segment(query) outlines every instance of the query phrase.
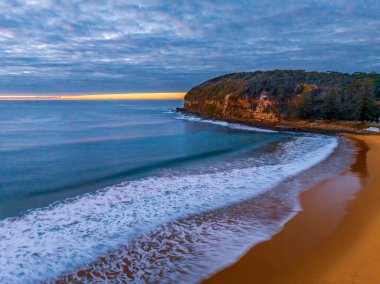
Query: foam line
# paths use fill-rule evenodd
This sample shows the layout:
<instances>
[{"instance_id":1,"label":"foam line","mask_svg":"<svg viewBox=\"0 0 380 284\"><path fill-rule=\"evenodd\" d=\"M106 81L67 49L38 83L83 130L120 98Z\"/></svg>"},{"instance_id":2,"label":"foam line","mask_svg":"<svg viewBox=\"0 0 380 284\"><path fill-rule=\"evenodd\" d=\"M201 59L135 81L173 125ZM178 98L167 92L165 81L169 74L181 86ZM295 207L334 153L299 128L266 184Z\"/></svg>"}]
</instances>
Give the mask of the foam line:
<instances>
[{"instance_id":1,"label":"foam line","mask_svg":"<svg viewBox=\"0 0 380 284\"><path fill-rule=\"evenodd\" d=\"M254 127L236 123L231 123L223 121L215 120L203 119L199 117L190 115L180 114L174 118L178 119L206 123L214 124L217 125L230 128L231 129L259 132L272 133L278 133L278 131L273 130Z\"/></svg>"},{"instance_id":2,"label":"foam line","mask_svg":"<svg viewBox=\"0 0 380 284\"><path fill-rule=\"evenodd\" d=\"M226 170L216 173L172 176L150 177L106 188L95 193L84 195L29 212L22 217L10 218L0 221L0 278L2 283L32 283L56 277L91 262L122 244L126 244L135 238L169 222L195 214L203 213L258 196L274 187L278 183L315 165L328 157L337 146L338 142L336 138L320 136L297 137L284 145L286 153L282 162L278 164Z\"/></svg>"}]
</instances>

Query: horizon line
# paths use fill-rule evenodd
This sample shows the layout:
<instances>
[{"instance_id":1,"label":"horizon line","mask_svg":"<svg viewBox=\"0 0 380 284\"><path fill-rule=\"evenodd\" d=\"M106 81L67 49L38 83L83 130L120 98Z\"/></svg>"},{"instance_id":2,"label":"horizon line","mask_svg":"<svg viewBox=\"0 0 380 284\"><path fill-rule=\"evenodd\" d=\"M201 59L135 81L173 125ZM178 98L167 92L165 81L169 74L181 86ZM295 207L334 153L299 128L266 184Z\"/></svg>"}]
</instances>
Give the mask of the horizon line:
<instances>
[{"instance_id":1,"label":"horizon line","mask_svg":"<svg viewBox=\"0 0 380 284\"><path fill-rule=\"evenodd\" d=\"M97 94L59 95L0 95L0 101L4 101L21 100L60 100L64 101L69 100L152 100L175 99L183 99L186 93L187 92L158 92L156 93L127 93L101 94Z\"/></svg>"}]
</instances>

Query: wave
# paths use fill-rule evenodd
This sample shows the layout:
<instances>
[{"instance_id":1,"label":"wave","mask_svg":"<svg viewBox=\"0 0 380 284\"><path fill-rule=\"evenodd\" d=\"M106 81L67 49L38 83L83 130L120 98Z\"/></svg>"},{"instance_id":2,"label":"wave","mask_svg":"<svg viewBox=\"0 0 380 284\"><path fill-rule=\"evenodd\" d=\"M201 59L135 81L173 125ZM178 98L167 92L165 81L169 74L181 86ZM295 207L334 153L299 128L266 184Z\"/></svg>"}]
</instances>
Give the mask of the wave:
<instances>
[{"instance_id":1,"label":"wave","mask_svg":"<svg viewBox=\"0 0 380 284\"><path fill-rule=\"evenodd\" d=\"M12 119L4 119L0 120L0 125L24 125L26 124L30 126L35 124L36 125L40 124L45 123L55 122L59 120L59 117L52 116L50 117L44 117L30 116L26 116L24 117L20 117Z\"/></svg>"},{"instance_id":2,"label":"wave","mask_svg":"<svg viewBox=\"0 0 380 284\"><path fill-rule=\"evenodd\" d=\"M174 118L178 119L191 121L214 124L232 129L240 130L257 132L274 133L278 133L278 131L273 130L254 127L236 123L231 123L224 121L205 119L203 119L199 117L185 114L180 114Z\"/></svg>"},{"instance_id":3,"label":"wave","mask_svg":"<svg viewBox=\"0 0 380 284\"><path fill-rule=\"evenodd\" d=\"M338 140L332 137L316 136L298 137L293 141L283 144L284 158L281 163L274 165L266 165L237 169L227 169L218 173L150 177L121 184L103 189L93 194L87 194L39 209L33 210L23 216L0 221L0 249L2 253L0 260L0 278L3 283L31 283L54 278L58 276L84 266L121 245L130 243L138 237L153 231L158 227L180 219L209 212L257 197L268 191L284 180L314 166L328 157L338 145ZM258 240L267 239L285 220L281 219L259 235ZM209 264L219 268L220 264L215 259L222 257L217 255ZM213 232L211 227L208 238L213 238ZM230 233L233 240L233 229Z\"/></svg>"},{"instance_id":4,"label":"wave","mask_svg":"<svg viewBox=\"0 0 380 284\"><path fill-rule=\"evenodd\" d=\"M183 164L187 162L192 162L230 153L239 152L243 151L247 149L253 149L261 146L265 143L256 143L255 145L251 145L243 147L230 147L222 149L206 152L208 153L202 153L184 156L182 156L144 165L139 167L135 167L130 169L117 172L113 172L112 174L101 176L97 176L97 178L87 180L80 183L73 184L69 184L64 186L52 188L48 190L44 191L35 191L25 196L35 196L44 195L52 193L67 191L86 186L95 185L99 183L110 181L117 179L125 178L135 176L135 175L147 173L159 168L160 169L170 168L172 166Z\"/></svg>"},{"instance_id":5,"label":"wave","mask_svg":"<svg viewBox=\"0 0 380 284\"><path fill-rule=\"evenodd\" d=\"M125 134L107 135L91 137L90 136L82 138L77 139L61 140L58 141L37 143L32 144L26 143L16 143L0 144L0 152L21 151L49 147L54 147L68 145L86 144L101 143L113 141L125 141L129 140L147 138L146 134L142 133L137 133L135 134ZM157 131L154 133L150 133L150 137L154 137L173 136L173 133L168 130L167 132L161 131Z\"/></svg>"},{"instance_id":6,"label":"wave","mask_svg":"<svg viewBox=\"0 0 380 284\"><path fill-rule=\"evenodd\" d=\"M342 140L341 146L331 157L311 169L305 171L293 178L288 179L272 189L252 199L228 206L203 214L198 214L159 226L149 233L138 237L126 246L122 246L96 261L58 279L67 283L85 282L89 279L102 282L106 279L122 283L197 283L227 266L235 262L254 245L270 238L280 230L301 208L299 202L299 194L300 190L311 187L317 183L330 177L334 176L344 170L351 160L352 148Z\"/></svg>"}]
</instances>

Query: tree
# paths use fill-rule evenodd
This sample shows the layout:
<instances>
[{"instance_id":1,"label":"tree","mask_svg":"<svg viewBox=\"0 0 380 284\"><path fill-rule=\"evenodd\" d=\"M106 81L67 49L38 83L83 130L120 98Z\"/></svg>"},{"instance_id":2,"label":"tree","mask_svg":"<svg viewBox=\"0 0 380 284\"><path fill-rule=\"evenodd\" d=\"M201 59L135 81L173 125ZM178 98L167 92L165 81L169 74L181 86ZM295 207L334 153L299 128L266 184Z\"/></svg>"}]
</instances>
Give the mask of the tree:
<instances>
[{"instance_id":1,"label":"tree","mask_svg":"<svg viewBox=\"0 0 380 284\"><path fill-rule=\"evenodd\" d=\"M338 96L337 92L334 88L325 94L324 99L322 104L322 108L321 112L322 114L322 118L330 120L333 119L337 119L339 115L339 110L337 98Z\"/></svg>"},{"instance_id":2,"label":"tree","mask_svg":"<svg viewBox=\"0 0 380 284\"><path fill-rule=\"evenodd\" d=\"M373 91L374 87L371 80L367 79L362 82L362 83L359 89L359 93L356 95L360 96L359 114L359 118L362 122L367 121L373 121L378 120L380 112L380 111L376 102L374 90Z\"/></svg>"}]
</instances>

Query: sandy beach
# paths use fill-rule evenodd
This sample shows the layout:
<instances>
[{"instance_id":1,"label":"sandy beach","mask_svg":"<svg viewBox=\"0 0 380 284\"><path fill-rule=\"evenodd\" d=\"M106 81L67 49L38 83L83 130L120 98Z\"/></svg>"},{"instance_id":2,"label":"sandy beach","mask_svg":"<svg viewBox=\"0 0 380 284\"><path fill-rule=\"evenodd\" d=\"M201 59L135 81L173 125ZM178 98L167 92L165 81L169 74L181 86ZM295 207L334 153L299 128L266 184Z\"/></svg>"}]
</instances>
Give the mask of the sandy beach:
<instances>
[{"instance_id":1,"label":"sandy beach","mask_svg":"<svg viewBox=\"0 0 380 284\"><path fill-rule=\"evenodd\" d=\"M356 160L351 166L349 170L340 175L319 184L301 195L301 202L303 210L284 226L283 230L269 240L254 247L235 264L208 279L203 283L260 283L379 283L380 277L380 205L380 136L351 136L352 142L357 144Z\"/></svg>"}]
</instances>

